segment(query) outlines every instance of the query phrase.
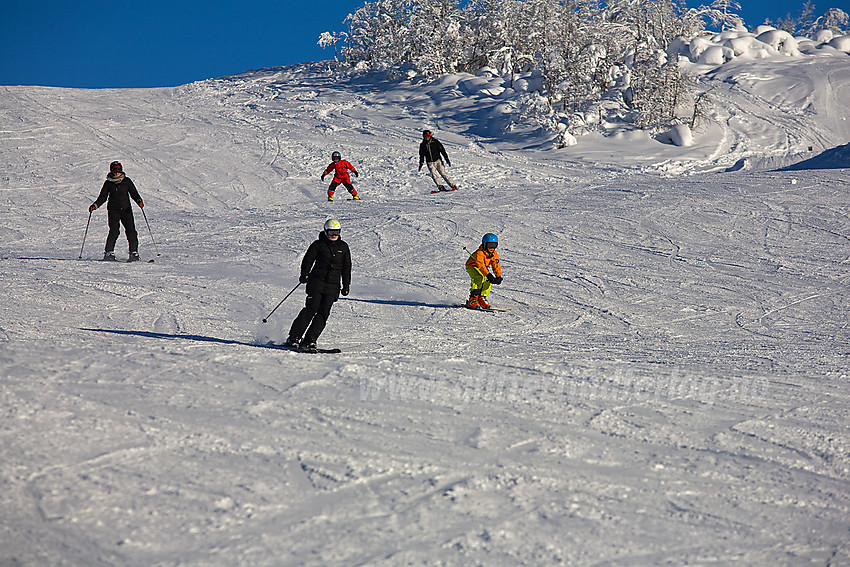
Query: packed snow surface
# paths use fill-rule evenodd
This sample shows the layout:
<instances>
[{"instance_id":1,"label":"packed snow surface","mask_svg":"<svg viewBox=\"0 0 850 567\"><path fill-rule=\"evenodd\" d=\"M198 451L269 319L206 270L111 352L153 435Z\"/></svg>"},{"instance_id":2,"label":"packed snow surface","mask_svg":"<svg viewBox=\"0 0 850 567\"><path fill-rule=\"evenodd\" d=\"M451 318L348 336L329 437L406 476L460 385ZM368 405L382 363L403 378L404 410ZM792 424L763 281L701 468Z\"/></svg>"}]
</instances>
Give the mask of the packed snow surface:
<instances>
[{"instance_id":1,"label":"packed snow surface","mask_svg":"<svg viewBox=\"0 0 850 567\"><path fill-rule=\"evenodd\" d=\"M337 76L327 63L266 70L169 89L109 90L3 87L0 99L0 234L4 297L0 312L0 565L102 566L365 565L850 565L850 444L848 383L850 248L849 170L850 58L836 54L734 59L704 73L716 85L713 117L681 147L627 131L579 136L575 145L555 151L545 133L517 128L502 135L511 110L501 78L451 76L427 85ZM301 255L329 217L339 218L354 261L351 295L337 302L319 346L342 348L342 355L306 355L267 347L267 340L282 341L305 296L299 288L264 324L260 321L296 285ZM144 263L100 263L106 231L106 210L95 211L81 252L90 205L112 160L120 159L144 198L146 219L135 209ZM494 314L463 310L469 283L462 264L486 231L499 235L504 279L490 300L509 312ZM427 126L446 145L460 191L430 196L432 181L417 169L419 132ZM354 164L363 201L327 200L319 176L335 149Z\"/></svg>"}]
</instances>

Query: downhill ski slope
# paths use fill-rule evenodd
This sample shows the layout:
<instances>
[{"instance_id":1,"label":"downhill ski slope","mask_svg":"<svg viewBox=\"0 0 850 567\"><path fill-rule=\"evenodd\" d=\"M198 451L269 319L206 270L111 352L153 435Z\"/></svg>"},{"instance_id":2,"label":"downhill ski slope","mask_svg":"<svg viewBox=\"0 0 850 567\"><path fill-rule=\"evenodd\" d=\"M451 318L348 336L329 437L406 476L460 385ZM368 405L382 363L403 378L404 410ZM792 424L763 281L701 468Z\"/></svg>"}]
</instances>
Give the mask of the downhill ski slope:
<instances>
[{"instance_id":1,"label":"downhill ski slope","mask_svg":"<svg viewBox=\"0 0 850 567\"><path fill-rule=\"evenodd\" d=\"M664 145L645 134L590 135L557 152L544 133L518 128L504 135L512 107L501 78L457 76L417 86L370 77L340 79L326 63L264 70L167 89L112 90L0 87L0 252L5 296L0 318L0 566L366 565L850 565L850 429L847 422L850 279L849 58L836 55L732 62L706 75L717 84L713 124L697 131L691 147ZM268 340L282 341L305 296L299 288L263 325L260 320L296 285L301 255L330 217L339 219L354 260L351 295L336 304L318 346L342 348L339 355L306 355L265 347ZM134 209L145 263L100 263L106 232L106 210L95 211L80 257L89 206L115 158L139 187L156 247L139 208ZM498 234L505 284L494 288L491 303L511 311L494 315L460 309L470 283L462 265L485 231ZM430 196L431 180L416 168L421 129L430 127L447 148L460 191ZM355 165L363 201L326 201L320 175L334 149ZM127 258L123 233L115 252Z\"/></svg>"}]
</instances>

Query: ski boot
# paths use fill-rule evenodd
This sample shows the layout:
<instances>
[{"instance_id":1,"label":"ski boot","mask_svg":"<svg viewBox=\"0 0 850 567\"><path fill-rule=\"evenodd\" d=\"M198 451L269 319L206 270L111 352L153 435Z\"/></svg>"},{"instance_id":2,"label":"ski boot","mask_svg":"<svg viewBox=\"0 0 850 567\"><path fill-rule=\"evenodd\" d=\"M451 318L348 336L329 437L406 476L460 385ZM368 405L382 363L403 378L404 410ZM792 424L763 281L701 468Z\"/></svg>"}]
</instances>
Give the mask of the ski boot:
<instances>
[{"instance_id":1,"label":"ski boot","mask_svg":"<svg viewBox=\"0 0 850 567\"><path fill-rule=\"evenodd\" d=\"M328 194L327 200L329 201L333 201L333 196L332 194Z\"/></svg>"},{"instance_id":2,"label":"ski boot","mask_svg":"<svg viewBox=\"0 0 850 567\"><path fill-rule=\"evenodd\" d=\"M478 290L473 290L471 293L469 298L465 306L466 307L471 309L475 309L479 308L479 299Z\"/></svg>"},{"instance_id":3,"label":"ski boot","mask_svg":"<svg viewBox=\"0 0 850 567\"><path fill-rule=\"evenodd\" d=\"M478 306L482 309L488 309L491 307L486 297L484 296L478 296L477 300L478 304Z\"/></svg>"},{"instance_id":4,"label":"ski boot","mask_svg":"<svg viewBox=\"0 0 850 567\"><path fill-rule=\"evenodd\" d=\"M300 340L296 338L289 336L283 345L284 347L291 348L299 348Z\"/></svg>"},{"instance_id":5,"label":"ski boot","mask_svg":"<svg viewBox=\"0 0 850 567\"><path fill-rule=\"evenodd\" d=\"M130 252L127 262L135 262L140 260L140 256L139 256L138 252Z\"/></svg>"},{"instance_id":6,"label":"ski boot","mask_svg":"<svg viewBox=\"0 0 850 567\"><path fill-rule=\"evenodd\" d=\"M360 200L360 198L358 194L354 194L352 197L353 200Z\"/></svg>"},{"instance_id":7,"label":"ski boot","mask_svg":"<svg viewBox=\"0 0 850 567\"><path fill-rule=\"evenodd\" d=\"M104 261L117 261L117 259L113 251L106 251L108 252L104 252L103 262Z\"/></svg>"},{"instance_id":8,"label":"ski boot","mask_svg":"<svg viewBox=\"0 0 850 567\"><path fill-rule=\"evenodd\" d=\"M438 191L442 192L446 192L447 190L445 186L443 185L438 185L437 188Z\"/></svg>"},{"instance_id":9,"label":"ski boot","mask_svg":"<svg viewBox=\"0 0 850 567\"><path fill-rule=\"evenodd\" d=\"M299 351L306 353L318 353L318 350L316 342L317 341L305 339L301 341L299 347Z\"/></svg>"}]
</instances>

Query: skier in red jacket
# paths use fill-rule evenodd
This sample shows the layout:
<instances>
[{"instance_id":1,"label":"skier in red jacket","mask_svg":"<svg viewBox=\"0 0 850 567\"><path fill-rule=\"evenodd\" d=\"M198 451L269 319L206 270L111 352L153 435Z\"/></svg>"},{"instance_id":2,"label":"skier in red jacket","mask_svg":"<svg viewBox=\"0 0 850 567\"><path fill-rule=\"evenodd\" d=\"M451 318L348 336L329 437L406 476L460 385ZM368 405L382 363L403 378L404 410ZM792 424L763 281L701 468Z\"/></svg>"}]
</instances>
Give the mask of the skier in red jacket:
<instances>
[{"instance_id":1,"label":"skier in red jacket","mask_svg":"<svg viewBox=\"0 0 850 567\"><path fill-rule=\"evenodd\" d=\"M328 201L332 201L336 188L341 184L346 187L354 200L360 200L357 192L351 182L350 177L348 172L351 171L356 177L360 177L358 173L351 163L345 160L341 160L340 152L334 151L332 154L332 161L328 166L321 176L323 182L326 175L333 171L334 175L333 179L327 190Z\"/></svg>"}]
</instances>

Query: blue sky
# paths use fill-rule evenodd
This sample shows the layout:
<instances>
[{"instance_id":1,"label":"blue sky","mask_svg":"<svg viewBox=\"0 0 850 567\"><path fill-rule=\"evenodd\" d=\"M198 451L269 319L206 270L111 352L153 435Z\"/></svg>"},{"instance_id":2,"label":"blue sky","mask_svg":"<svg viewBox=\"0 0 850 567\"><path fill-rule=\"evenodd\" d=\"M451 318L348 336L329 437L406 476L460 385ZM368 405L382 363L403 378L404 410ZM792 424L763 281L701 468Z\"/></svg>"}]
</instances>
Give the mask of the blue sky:
<instances>
[{"instance_id":1,"label":"blue sky","mask_svg":"<svg viewBox=\"0 0 850 567\"><path fill-rule=\"evenodd\" d=\"M257 69L333 58L331 49L322 50L317 44L320 32L342 30L344 17L364 4L364 0L323 0L319 1L259 0L226 1L216 0L0 0L0 84L78 87L139 87L170 86ZM742 0L742 14L747 24L753 26L769 18L777 21L789 13L797 16L804 0ZM821 4L814 0L818 15L848 0L834 0ZM688 0L688 5L706 4L711 1Z\"/></svg>"}]
</instances>

